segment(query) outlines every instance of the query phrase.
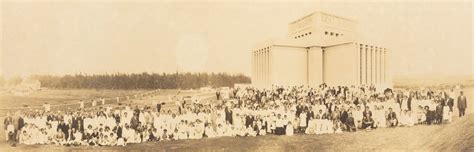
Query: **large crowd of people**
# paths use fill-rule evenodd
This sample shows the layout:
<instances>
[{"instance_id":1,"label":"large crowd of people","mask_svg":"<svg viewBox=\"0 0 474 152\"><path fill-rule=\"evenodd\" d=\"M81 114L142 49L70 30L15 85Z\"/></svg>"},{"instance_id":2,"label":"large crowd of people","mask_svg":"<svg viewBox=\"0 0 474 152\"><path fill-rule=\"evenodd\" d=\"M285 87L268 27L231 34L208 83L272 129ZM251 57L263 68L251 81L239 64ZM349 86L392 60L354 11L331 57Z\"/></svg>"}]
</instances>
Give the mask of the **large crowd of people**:
<instances>
[{"instance_id":1,"label":"large crowd of people","mask_svg":"<svg viewBox=\"0 0 474 152\"><path fill-rule=\"evenodd\" d=\"M161 102L155 105L136 106L128 105L105 105L88 108L80 107L74 110L62 111L51 111L49 107L41 110L18 111L7 115L4 121L6 138L12 145L16 143L28 145L37 144L52 144L70 146L84 145L97 146L123 146L132 143L209 138L243 136L283 135L290 136L297 134L336 134L361 130L370 130L378 128L423 125L441 124L450 122L455 115L452 110L457 107L460 117L464 115L467 104L467 100L462 91L455 91L451 89L444 89L432 90L428 89L378 90L373 86L346 86L330 87L323 84L316 88L311 88L303 86L283 87L274 87L270 89L241 88L231 89L228 94L229 99L222 99L222 94L217 91L217 101L207 101L185 102L181 100L166 110Z\"/></svg>"}]
</instances>

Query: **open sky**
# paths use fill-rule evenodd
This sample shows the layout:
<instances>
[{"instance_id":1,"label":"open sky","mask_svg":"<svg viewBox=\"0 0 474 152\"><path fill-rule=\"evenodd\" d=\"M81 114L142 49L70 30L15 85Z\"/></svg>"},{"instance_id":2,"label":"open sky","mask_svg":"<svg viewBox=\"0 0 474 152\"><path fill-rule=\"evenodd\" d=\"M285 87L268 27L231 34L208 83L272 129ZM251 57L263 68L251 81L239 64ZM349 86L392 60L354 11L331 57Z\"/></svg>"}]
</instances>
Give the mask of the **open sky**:
<instances>
[{"instance_id":1,"label":"open sky","mask_svg":"<svg viewBox=\"0 0 474 152\"><path fill-rule=\"evenodd\" d=\"M45 74L106 73L121 72L173 72L178 71L243 73L250 76L251 69L250 50L255 44L271 38L283 38L287 36L287 27L288 23L314 11L322 11L358 20L358 33L361 40L384 46L391 50L391 66L394 75L415 75L426 74L449 75L461 75L474 74L473 34L473 11L471 3L387 3L366 3L356 2L352 3L286 2L271 3L267 2L237 2L203 3L181 2L177 3L165 2L99 2L85 1L63 2L24 2L2 1L1 8L0 74L9 77L16 75Z\"/></svg>"}]
</instances>

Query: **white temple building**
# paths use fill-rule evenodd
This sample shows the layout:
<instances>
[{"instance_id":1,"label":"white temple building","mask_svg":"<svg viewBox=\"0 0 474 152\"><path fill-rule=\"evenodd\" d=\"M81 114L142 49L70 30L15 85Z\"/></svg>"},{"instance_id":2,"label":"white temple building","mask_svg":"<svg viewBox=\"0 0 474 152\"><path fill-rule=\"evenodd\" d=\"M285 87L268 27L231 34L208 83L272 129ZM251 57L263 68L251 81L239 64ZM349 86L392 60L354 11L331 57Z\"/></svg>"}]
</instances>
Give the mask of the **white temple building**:
<instances>
[{"instance_id":1,"label":"white temple building","mask_svg":"<svg viewBox=\"0 0 474 152\"><path fill-rule=\"evenodd\" d=\"M389 64L389 50L384 47L358 42L356 31L357 22L350 19L329 14L322 12L315 12L290 23L288 26L289 37L281 40L270 40L256 46L252 51L252 85L261 88L267 88L273 85L284 86L304 85L312 87L316 87L323 83L333 86L340 85L372 85L388 87L392 85Z\"/></svg>"}]
</instances>

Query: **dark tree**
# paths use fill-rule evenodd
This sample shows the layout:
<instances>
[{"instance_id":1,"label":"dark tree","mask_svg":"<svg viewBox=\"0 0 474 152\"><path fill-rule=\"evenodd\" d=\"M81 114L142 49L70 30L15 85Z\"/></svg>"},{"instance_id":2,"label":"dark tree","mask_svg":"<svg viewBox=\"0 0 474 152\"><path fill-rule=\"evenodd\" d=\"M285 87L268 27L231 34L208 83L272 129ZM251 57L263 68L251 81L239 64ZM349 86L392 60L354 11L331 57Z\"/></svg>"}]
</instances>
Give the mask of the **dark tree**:
<instances>
[{"instance_id":1,"label":"dark tree","mask_svg":"<svg viewBox=\"0 0 474 152\"><path fill-rule=\"evenodd\" d=\"M129 74L121 73L94 75L80 74L59 76L43 75L38 75L32 76L32 79L38 79L43 87L54 88L97 89L178 89L176 88L185 89L195 89L208 86L215 87L225 87L223 86L231 87L236 83L249 83L251 82L250 78L244 75L240 74L212 73L177 73L161 73L163 74L153 73Z\"/></svg>"}]
</instances>

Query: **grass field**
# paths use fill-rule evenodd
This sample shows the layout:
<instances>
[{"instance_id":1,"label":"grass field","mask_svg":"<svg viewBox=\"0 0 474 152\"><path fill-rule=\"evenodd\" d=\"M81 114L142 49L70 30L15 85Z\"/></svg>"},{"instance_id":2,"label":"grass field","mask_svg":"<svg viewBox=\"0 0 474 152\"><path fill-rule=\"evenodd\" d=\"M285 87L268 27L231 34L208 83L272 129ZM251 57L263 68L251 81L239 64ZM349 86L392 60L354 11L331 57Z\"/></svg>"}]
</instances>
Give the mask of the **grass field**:
<instances>
[{"instance_id":1,"label":"grass field","mask_svg":"<svg viewBox=\"0 0 474 152\"><path fill-rule=\"evenodd\" d=\"M85 146L75 147L68 147L49 145L34 145L30 146L22 145L18 145L18 147L11 147L5 142L3 138L0 138L0 151L105 151L109 152L116 151L415 151L474 151L474 87L464 89L468 98L468 116L461 118L457 118L457 111L454 111L456 117L453 122L445 125L422 126L390 128L381 128L369 132L365 131L361 131L350 133L323 135L297 135L290 137L269 135L271 136L247 137L230 137L196 140L188 140L135 144L131 144L125 147L89 147ZM133 104L149 104L149 100L164 100L168 98L168 94L176 93L176 91L171 91L162 93L152 99L142 100L134 100ZM67 97L82 97L81 93L75 92L79 95L64 95L64 100ZM199 92L186 92L181 95L197 94ZM4 138L4 132L0 131L0 136ZM116 93L128 94L126 91L123 92L120 91ZM51 98L54 98L55 93L51 93ZM114 92L108 95L115 96ZM86 94L91 90L83 92ZM133 91L129 94L137 93Z\"/></svg>"},{"instance_id":2,"label":"grass field","mask_svg":"<svg viewBox=\"0 0 474 152\"><path fill-rule=\"evenodd\" d=\"M103 97L104 98L111 98L127 96L132 96L136 94L141 93L148 91L149 90L42 90L40 91L34 92L28 95L24 96L17 96L10 94L3 93L0 97L0 104L3 107L16 107L24 105L22 104L27 104L31 106L36 106L41 105L47 102L52 105L61 104L65 104L69 103L73 101L95 99ZM167 91L172 93L173 91Z\"/></svg>"},{"instance_id":3,"label":"grass field","mask_svg":"<svg viewBox=\"0 0 474 152\"><path fill-rule=\"evenodd\" d=\"M47 102L52 105L52 110L69 110L69 108L76 108L79 104L80 99L85 102L86 107L91 105L91 99L95 99L102 98L106 99L106 104L116 104L116 97L120 97L121 103L132 104L149 104L155 101L168 101L168 96L179 98L200 92L196 90L192 91L188 90L159 90L153 97L149 96L144 98L139 97L135 99L135 95L151 91L152 90L42 90L23 96L18 96L8 93L0 93L0 116L5 116L7 111L15 111L25 109L42 109L42 105ZM126 96L130 96L130 100L126 100ZM98 102L99 106L100 102Z\"/></svg>"}]
</instances>

